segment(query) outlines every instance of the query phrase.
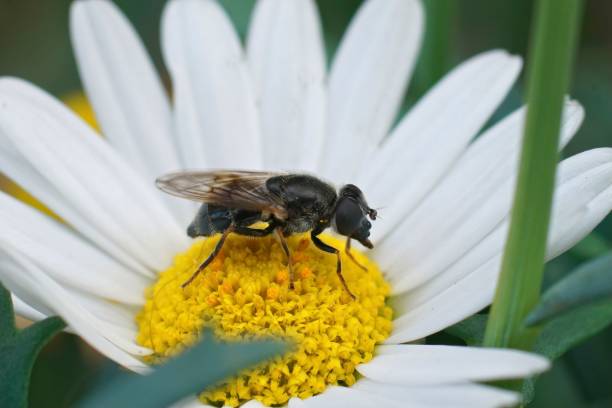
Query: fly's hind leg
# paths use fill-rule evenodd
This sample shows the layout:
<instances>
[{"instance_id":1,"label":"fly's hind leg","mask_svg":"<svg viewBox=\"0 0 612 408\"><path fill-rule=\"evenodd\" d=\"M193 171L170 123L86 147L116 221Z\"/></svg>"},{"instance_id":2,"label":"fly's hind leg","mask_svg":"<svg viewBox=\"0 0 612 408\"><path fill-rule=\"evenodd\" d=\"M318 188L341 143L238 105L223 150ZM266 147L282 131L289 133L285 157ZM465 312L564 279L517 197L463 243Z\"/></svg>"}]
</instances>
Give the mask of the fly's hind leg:
<instances>
[{"instance_id":1,"label":"fly's hind leg","mask_svg":"<svg viewBox=\"0 0 612 408\"><path fill-rule=\"evenodd\" d=\"M284 234L281 227L276 227L275 231L280 241L281 246L287 258L287 265L289 273L289 286L292 290L294 287L294 278L293 263L288 245Z\"/></svg>"},{"instance_id":2,"label":"fly's hind leg","mask_svg":"<svg viewBox=\"0 0 612 408\"><path fill-rule=\"evenodd\" d=\"M313 231L311 234L311 239L316 246L320 249L326 252L331 253L336 255L337 259L337 264L336 271L337 275L341 282L344 288L354 301L357 297L352 293L348 287L346 282L342 274L341 258L339 250L323 242Z\"/></svg>"},{"instance_id":3,"label":"fly's hind leg","mask_svg":"<svg viewBox=\"0 0 612 408\"><path fill-rule=\"evenodd\" d=\"M213 261L220 252L229 234L234 231L234 226L230 225L222 234L220 239L216 245L212 252L208 257L198 268L192 275L189 279L182 284L181 287L184 288L190 284L209 264Z\"/></svg>"},{"instance_id":4,"label":"fly's hind leg","mask_svg":"<svg viewBox=\"0 0 612 408\"><path fill-rule=\"evenodd\" d=\"M351 252L350 253L351 245L351 239L352 238L348 237L346 242L345 251L346 254L358 267L367 272L368 271L367 267L358 262Z\"/></svg>"}]
</instances>

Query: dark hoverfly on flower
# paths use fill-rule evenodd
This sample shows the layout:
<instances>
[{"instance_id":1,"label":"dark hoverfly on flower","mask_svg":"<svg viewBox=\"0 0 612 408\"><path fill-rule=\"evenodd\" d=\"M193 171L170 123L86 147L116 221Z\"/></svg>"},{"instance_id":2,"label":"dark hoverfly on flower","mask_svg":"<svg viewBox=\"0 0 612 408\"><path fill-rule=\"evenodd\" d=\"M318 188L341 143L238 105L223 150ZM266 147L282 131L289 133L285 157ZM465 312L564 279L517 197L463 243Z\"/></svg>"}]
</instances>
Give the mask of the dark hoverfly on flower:
<instances>
[{"instance_id":1,"label":"dark hoverfly on flower","mask_svg":"<svg viewBox=\"0 0 612 408\"><path fill-rule=\"evenodd\" d=\"M232 170L215 171L182 171L161 176L156 181L157 187L169 194L203 203L187 231L190 237L207 237L220 233L221 237L213 251L186 282L182 286L190 284L217 256L230 233L248 236L261 237L274 233L279 237L283 251L287 257L291 285L293 281L292 262L286 238L295 233L310 232L311 240L319 249L337 255L337 274L346 291L354 298L343 277L340 251L322 241L318 236L330 226L339 234L347 237L345 252L356 263L350 252L351 239L355 239L368 248L374 247L369 239L371 224L368 219L375 220L377 216L376 210L369 207L361 190L353 184L344 185L338 193L332 186L311 175ZM265 228L254 228L253 225L260 222L268 223Z\"/></svg>"}]
</instances>

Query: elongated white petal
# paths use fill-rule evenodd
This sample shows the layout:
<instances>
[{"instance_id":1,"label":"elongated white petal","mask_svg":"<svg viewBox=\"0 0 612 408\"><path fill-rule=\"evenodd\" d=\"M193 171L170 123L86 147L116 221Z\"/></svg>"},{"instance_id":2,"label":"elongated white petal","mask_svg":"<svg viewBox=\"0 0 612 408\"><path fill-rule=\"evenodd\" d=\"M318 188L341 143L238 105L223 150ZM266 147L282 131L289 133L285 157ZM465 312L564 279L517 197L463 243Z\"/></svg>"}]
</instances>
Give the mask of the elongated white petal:
<instances>
[{"instance_id":1,"label":"elongated white petal","mask_svg":"<svg viewBox=\"0 0 612 408\"><path fill-rule=\"evenodd\" d=\"M264 0L256 3L248 37L248 56L261 114L261 125L264 144L264 168L280 170L299 169L314 171L323 140L325 129L326 100L325 93L325 62L324 49L318 13L313 0L286 1L282 0Z\"/></svg>"},{"instance_id":2,"label":"elongated white petal","mask_svg":"<svg viewBox=\"0 0 612 408\"><path fill-rule=\"evenodd\" d=\"M120 302L138 304L144 304L144 290L150 284L149 280L120 264L60 224L30 207L3 193L0 193L0 247L7 245L14 248L50 274L56 280L64 284L93 294Z\"/></svg>"},{"instance_id":3,"label":"elongated white petal","mask_svg":"<svg viewBox=\"0 0 612 408\"><path fill-rule=\"evenodd\" d=\"M392 346L378 346L377 355L369 362L358 366L357 370L366 377L372 380L389 384L409 386L413 385L444 384L523 378L545 371L550 365L547 359L537 355L514 350L486 348L475 348L456 346L424 345L396 345Z\"/></svg>"},{"instance_id":4,"label":"elongated white petal","mask_svg":"<svg viewBox=\"0 0 612 408\"><path fill-rule=\"evenodd\" d=\"M161 193L155 190L153 184L147 183L101 139L93 135L93 131L63 105L44 92L20 80L5 78L0 81L0 145L7 160L0 163L1 169L40 199L83 234L127 265L145 271L144 266L158 270L167 266L173 255L186 244L186 239L174 219L160 201Z\"/></svg>"},{"instance_id":5,"label":"elongated white petal","mask_svg":"<svg viewBox=\"0 0 612 408\"><path fill-rule=\"evenodd\" d=\"M180 401L173 404L169 407L167 408L213 408L212 406L208 405L202 403L197 396L193 396L191 397L187 397Z\"/></svg>"},{"instance_id":6,"label":"elongated white petal","mask_svg":"<svg viewBox=\"0 0 612 408\"><path fill-rule=\"evenodd\" d=\"M123 338L109 325L103 323L81 305L64 289L50 278L34 264L9 248L3 248L3 253L9 256L20 267L21 273L11 273L9 269L0 268L0 277L8 286L11 291L17 289L26 288L34 296L44 301L45 305L66 321L72 329L103 354L120 364L136 370L146 370L146 365L132 355L135 354L143 355L151 352L147 349L136 345L133 339Z\"/></svg>"},{"instance_id":7,"label":"elongated white petal","mask_svg":"<svg viewBox=\"0 0 612 408\"><path fill-rule=\"evenodd\" d=\"M135 318L136 314L140 311L141 307L127 304L120 303L106 299L64 286L64 287L76 301L102 321L126 333L130 332L134 334L131 338L136 338L137 326Z\"/></svg>"},{"instance_id":8,"label":"elongated white petal","mask_svg":"<svg viewBox=\"0 0 612 408\"><path fill-rule=\"evenodd\" d=\"M445 269L481 240L499 224L510 211L518 166L518 157L524 121L524 109L520 109L484 134L472 144L445 178L418 206L379 246L377 257L391 278L394 293L400 293L419 286ZM568 102L565 110L560 147L565 146L578 129L584 116L583 108L575 102Z\"/></svg>"},{"instance_id":9,"label":"elongated white petal","mask_svg":"<svg viewBox=\"0 0 612 408\"><path fill-rule=\"evenodd\" d=\"M372 207L383 207L380 219L373 230L375 243L386 235L419 204L451 168L506 95L519 74L522 64L520 58L497 50L477 55L456 68L431 89L402 120L390 136L362 169L359 184L364 190Z\"/></svg>"},{"instance_id":10,"label":"elongated white petal","mask_svg":"<svg viewBox=\"0 0 612 408\"><path fill-rule=\"evenodd\" d=\"M513 407L520 402L520 395L517 393L477 384L434 385L417 387L413 386L400 386L363 379L357 382L353 387L358 390L399 401L403 401L406 407L446 408L450 407L457 408L480 408Z\"/></svg>"},{"instance_id":11,"label":"elongated white petal","mask_svg":"<svg viewBox=\"0 0 612 408\"><path fill-rule=\"evenodd\" d=\"M302 399L295 397L294 397L290 399L287 406L289 407L287 408L304 408L307 406L306 405Z\"/></svg>"},{"instance_id":12,"label":"elongated white petal","mask_svg":"<svg viewBox=\"0 0 612 408\"><path fill-rule=\"evenodd\" d=\"M48 307L45 299L37 292L32 290L29 284L29 279L20 276L24 274L22 267L5 252L12 249L4 247L0 249L0 280L5 287L10 290L13 296L20 299L28 306L46 317L56 315L52 308Z\"/></svg>"},{"instance_id":13,"label":"elongated white petal","mask_svg":"<svg viewBox=\"0 0 612 408\"><path fill-rule=\"evenodd\" d=\"M504 243L507 235L508 223L507 219L454 264L427 283L394 299L394 308L399 316L394 322L394 330L386 342L392 344L407 342L427 336L466 318L488 305L492 300L499 271ZM588 151L572 157L562 162L559 169L548 242L547 259L556 256L573 245L589 233L612 209L612 148L602 148Z\"/></svg>"},{"instance_id":14,"label":"elongated white petal","mask_svg":"<svg viewBox=\"0 0 612 408\"><path fill-rule=\"evenodd\" d=\"M165 61L173 79L174 109L174 121L183 162L187 167L258 168L261 164L260 133L254 95L244 55L237 36L228 18L215 0L171 0L164 11L162 19L162 47Z\"/></svg>"},{"instance_id":15,"label":"elongated white petal","mask_svg":"<svg viewBox=\"0 0 612 408\"><path fill-rule=\"evenodd\" d=\"M7 174L40 200L44 202L58 214L63 214L64 219L69 219L72 225L77 227L79 231L122 263L134 270L151 277L150 271L119 246L103 235L92 226L87 219L78 213L70 204L61 193L56 190L52 184L48 183L44 177L9 145L0 142L0 169ZM0 128L0 137L2 131Z\"/></svg>"},{"instance_id":16,"label":"elongated white petal","mask_svg":"<svg viewBox=\"0 0 612 408\"><path fill-rule=\"evenodd\" d=\"M80 74L84 87L96 113L96 118L104 134L127 161L150 181L163 174L183 168L172 132L172 116L167 95L142 42L129 22L112 1L100 0L81 0L73 3L71 10L71 37ZM166 203L181 220L185 220L191 213L190 208L174 198L166 197Z\"/></svg>"},{"instance_id":17,"label":"elongated white petal","mask_svg":"<svg viewBox=\"0 0 612 408\"><path fill-rule=\"evenodd\" d=\"M152 180L163 173L181 168L177 152L172 139L170 107L161 82L144 47L130 23L112 2L103 0L81 0L73 3L71 10L71 37L81 77L89 98L96 112L96 117L105 135L128 161Z\"/></svg>"},{"instance_id":18,"label":"elongated white petal","mask_svg":"<svg viewBox=\"0 0 612 408\"><path fill-rule=\"evenodd\" d=\"M309 398L302 401L305 408L335 408L340 407L363 408L370 408L380 406L396 408L406 407L410 408L417 407L423 407L418 405L408 405L404 404L400 401L395 401L385 396L381 396L376 394L364 392L353 387L331 386L326 389L323 393Z\"/></svg>"},{"instance_id":19,"label":"elongated white petal","mask_svg":"<svg viewBox=\"0 0 612 408\"><path fill-rule=\"evenodd\" d=\"M323 176L339 182L346 182L355 176L357 169L364 165L364 159L379 143L389 130L398 110L419 49L423 27L423 12L419 2L412 0L368 0L361 7L350 25L333 62L329 79L328 132L324 145L320 166Z\"/></svg>"},{"instance_id":20,"label":"elongated white petal","mask_svg":"<svg viewBox=\"0 0 612 408\"><path fill-rule=\"evenodd\" d=\"M107 322L92 313L92 310L85 308L83 303L79 302L74 293L67 290L49 277L33 263L10 247L2 247L2 257L9 256L14 262L14 267L9 269L5 274L12 274L7 278L9 285L15 284L21 289L26 288L43 304L48 308L56 312L48 315L63 314L56 305L58 297L65 298L67 302L66 307L72 307L74 313L79 313L83 317L87 319L91 327L103 334L109 341L131 354L140 355L146 355L152 352L148 349L135 344L136 330L131 330L111 322ZM43 288L46 292L39 291L31 288Z\"/></svg>"},{"instance_id":21,"label":"elongated white petal","mask_svg":"<svg viewBox=\"0 0 612 408\"><path fill-rule=\"evenodd\" d=\"M47 316L31 306L26 303L18 297L13 294L12 297L13 307L15 314L22 317L34 322L45 319Z\"/></svg>"}]
</instances>

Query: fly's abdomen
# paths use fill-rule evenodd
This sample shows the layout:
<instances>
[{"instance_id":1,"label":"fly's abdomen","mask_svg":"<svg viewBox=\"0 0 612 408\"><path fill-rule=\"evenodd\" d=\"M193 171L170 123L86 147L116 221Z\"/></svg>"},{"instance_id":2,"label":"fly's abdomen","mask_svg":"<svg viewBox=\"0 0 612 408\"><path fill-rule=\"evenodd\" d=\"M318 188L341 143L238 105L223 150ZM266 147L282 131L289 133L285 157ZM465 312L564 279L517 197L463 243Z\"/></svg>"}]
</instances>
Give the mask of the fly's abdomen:
<instances>
[{"instance_id":1,"label":"fly's abdomen","mask_svg":"<svg viewBox=\"0 0 612 408\"><path fill-rule=\"evenodd\" d=\"M189 237L194 238L201 236L210 236L225 231L230 225L232 221L232 215L229 209L215 205L203 204L200 208L196 216L190 225L188 226L187 233Z\"/></svg>"}]
</instances>

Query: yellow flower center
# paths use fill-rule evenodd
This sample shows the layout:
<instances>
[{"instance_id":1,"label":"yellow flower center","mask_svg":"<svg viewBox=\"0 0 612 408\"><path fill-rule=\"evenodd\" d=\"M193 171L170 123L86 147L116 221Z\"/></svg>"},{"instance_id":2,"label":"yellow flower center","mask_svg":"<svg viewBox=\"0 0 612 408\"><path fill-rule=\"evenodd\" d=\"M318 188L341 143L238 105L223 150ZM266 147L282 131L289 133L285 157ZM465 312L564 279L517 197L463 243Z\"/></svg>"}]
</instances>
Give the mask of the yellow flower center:
<instances>
[{"instance_id":1,"label":"yellow flower center","mask_svg":"<svg viewBox=\"0 0 612 408\"><path fill-rule=\"evenodd\" d=\"M237 406L254 398L268 406L285 404L291 397L305 398L323 392L328 385L352 385L356 380L355 366L371 360L376 344L387 338L391 330L392 309L384 304L390 290L376 265L356 250L351 250L358 262L367 267L366 272L343 254L342 259L342 273L350 290L358 297L354 301L344 289L336 273L336 257L315 247L306 235L292 237L288 240L294 267L294 288L290 289L287 261L277 241L272 237L254 239L233 235L227 239L221 254L186 288L181 287L210 253L219 237L195 241L191 248L176 257L173 265L159 275L159 280L146 292L147 302L137 317L139 328L138 343L155 350L147 361L153 364L178 353L195 342L203 327L211 327L219 337L229 341L274 335L292 339L296 344L295 350L272 361L247 370L199 396L207 404ZM322 236L323 240L337 248L343 248L343 242L329 236Z\"/></svg>"}]
</instances>

